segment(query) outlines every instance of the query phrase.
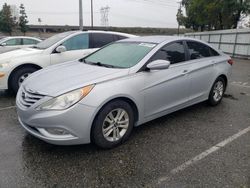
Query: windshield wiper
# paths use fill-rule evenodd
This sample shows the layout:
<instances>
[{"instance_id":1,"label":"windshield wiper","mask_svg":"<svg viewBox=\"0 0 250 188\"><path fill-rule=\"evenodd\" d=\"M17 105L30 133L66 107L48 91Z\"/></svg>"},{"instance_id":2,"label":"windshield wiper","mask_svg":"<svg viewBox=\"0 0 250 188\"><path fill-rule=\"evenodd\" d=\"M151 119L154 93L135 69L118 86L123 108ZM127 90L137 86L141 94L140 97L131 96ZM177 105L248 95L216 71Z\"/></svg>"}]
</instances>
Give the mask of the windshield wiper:
<instances>
[{"instance_id":1,"label":"windshield wiper","mask_svg":"<svg viewBox=\"0 0 250 188\"><path fill-rule=\"evenodd\" d=\"M36 45L32 46L32 48L39 49L41 49L37 46Z\"/></svg>"},{"instance_id":2,"label":"windshield wiper","mask_svg":"<svg viewBox=\"0 0 250 188\"><path fill-rule=\"evenodd\" d=\"M115 66L101 63L102 62L98 62L94 63L95 65L109 68L115 68Z\"/></svg>"},{"instance_id":3,"label":"windshield wiper","mask_svg":"<svg viewBox=\"0 0 250 188\"><path fill-rule=\"evenodd\" d=\"M81 59L81 62L85 62L84 63L96 66L104 67L111 68L119 68L112 65L104 64L100 62L91 62L84 60L86 59Z\"/></svg>"}]
</instances>

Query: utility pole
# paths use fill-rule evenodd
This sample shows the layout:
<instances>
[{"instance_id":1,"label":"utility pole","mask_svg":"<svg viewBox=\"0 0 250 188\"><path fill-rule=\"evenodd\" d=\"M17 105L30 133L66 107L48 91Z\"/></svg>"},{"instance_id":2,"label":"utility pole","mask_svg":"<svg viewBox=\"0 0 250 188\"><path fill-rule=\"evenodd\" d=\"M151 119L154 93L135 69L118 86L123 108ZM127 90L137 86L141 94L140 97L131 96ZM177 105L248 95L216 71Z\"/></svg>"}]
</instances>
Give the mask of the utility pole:
<instances>
[{"instance_id":1,"label":"utility pole","mask_svg":"<svg viewBox=\"0 0 250 188\"><path fill-rule=\"evenodd\" d=\"M93 0L91 0L91 26L93 30L93 24L94 26L93 21Z\"/></svg>"},{"instance_id":2,"label":"utility pole","mask_svg":"<svg viewBox=\"0 0 250 188\"><path fill-rule=\"evenodd\" d=\"M82 0L79 0L79 28L82 32L83 28L83 13Z\"/></svg>"},{"instance_id":3,"label":"utility pole","mask_svg":"<svg viewBox=\"0 0 250 188\"><path fill-rule=\"evenodd\" d=\"M39 31L39 36L41 39L41 27L42 19L40 18L38 18L38 22L40 26Z\"/></svg>"}]
</instances>

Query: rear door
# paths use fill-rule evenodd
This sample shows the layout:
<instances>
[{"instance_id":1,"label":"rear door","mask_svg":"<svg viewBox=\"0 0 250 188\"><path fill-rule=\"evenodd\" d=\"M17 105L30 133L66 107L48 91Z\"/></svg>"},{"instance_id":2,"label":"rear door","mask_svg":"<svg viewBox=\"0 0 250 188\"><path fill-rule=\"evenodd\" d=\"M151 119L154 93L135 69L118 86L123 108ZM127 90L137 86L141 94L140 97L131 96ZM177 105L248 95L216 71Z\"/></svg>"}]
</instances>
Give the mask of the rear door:
<instances>
[{"instance_id":1,"label":"rear door","mask_svg":"<svg viewBox=\"0 0 250 188\"><path fill-rule=\"evenodd\" d=\"M215 78L214 65L219 54L214 50L208 46L202 43L195 41L186 41L187 50L189 54L190 69L189 76L190 74L191 83L190 98L191 102L198 102L203 99L207 97L211 87L212 83L213 83Z\"/></svg>"},{"instance_id":2,"label":"rear door","mask_svg":"<svg viewBox=\"0 0 250 188\"><path fill-rule=\"evenodd\" d=\"M91 50L90 48L89 50L89 34L87 33L83 33L71 37L61 44L62 45L66 47L66 52L59 53L54 50L51 55L51 64L54 64L61 63L74 60L79 59L89 54Z\"/></svg>"},{"instance_id":3,"label":"rear door","mask_svg":"<svg viewBox=\"0 0 250 188\"><path fill-rule=\"evenodd\" d=\"M189 95L190 81L188 73L189 66L186 62L186 57L185 47L182 41L178 42L175 42L168 44L157 52L151 59L149 62L160 59L167 60L171 63L169 69L153 71L145 72L143 73L145 77L144 97L145 111L145 117L148 118L164 114L167 110L171 111L175 109L180 107L189 101Z\"/></svg>"}]
</instances>

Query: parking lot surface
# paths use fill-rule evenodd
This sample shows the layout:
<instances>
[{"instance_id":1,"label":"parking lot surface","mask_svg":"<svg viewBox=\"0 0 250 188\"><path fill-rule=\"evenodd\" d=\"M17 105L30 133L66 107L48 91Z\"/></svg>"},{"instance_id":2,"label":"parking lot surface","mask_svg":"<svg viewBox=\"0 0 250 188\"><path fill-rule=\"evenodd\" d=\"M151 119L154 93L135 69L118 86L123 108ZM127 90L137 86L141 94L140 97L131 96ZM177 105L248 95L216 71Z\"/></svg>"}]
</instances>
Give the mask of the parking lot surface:
<instances>
[{"instance_id":1,"label":"parking lot surface","mask_svg":"<svg viewBox=\"0 0 250 188\"><path fill-rule=\"evenodd\" d=\"M27 134L18 123L15 106L15 98L6 92L0 90L0 187L121 187L220 187L229 187L250 188L250 61L235 59L233 74L223 101L218 107L209 107L204 102L150 122L134 129L133 134L127 142L119 147L111 150L100 150L93 145L67 146L56 146L45 143Z\"/></svg>"}]
</instances>

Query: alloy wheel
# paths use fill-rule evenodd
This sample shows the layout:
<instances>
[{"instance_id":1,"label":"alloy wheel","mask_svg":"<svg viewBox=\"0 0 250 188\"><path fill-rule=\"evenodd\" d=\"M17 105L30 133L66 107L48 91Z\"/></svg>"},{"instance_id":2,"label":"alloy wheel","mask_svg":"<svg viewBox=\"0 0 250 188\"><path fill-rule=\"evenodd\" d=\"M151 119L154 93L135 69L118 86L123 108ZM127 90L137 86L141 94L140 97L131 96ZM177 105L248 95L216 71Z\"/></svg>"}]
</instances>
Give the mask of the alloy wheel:
<instances>
[{"instance_id":1,"label":"alloy wheel","mask_svg":"<svg viewBox=\"0 0 250 188\"><path fill-rule=\"evenodd\" d=\"M224 85L222 81L218 81L214 86L213 93L213 99L217 102L221 100L223 96L224 90Z\"/></svg>"},{"instance_id":2,"label":"alloy wheel","mask_svg":"<svg viewBox=\"0 0 250 188\"><path fill-rule=\"evenodd\" d=\"M119 140L124 136L127 131L129 127L129 116L127 112L123 109L119 108L113 110L109 113L107 115L104 120L102 128L102 132L104 137L107 141L114 142L118 141Z\"/></svg>"}]
</instances>

